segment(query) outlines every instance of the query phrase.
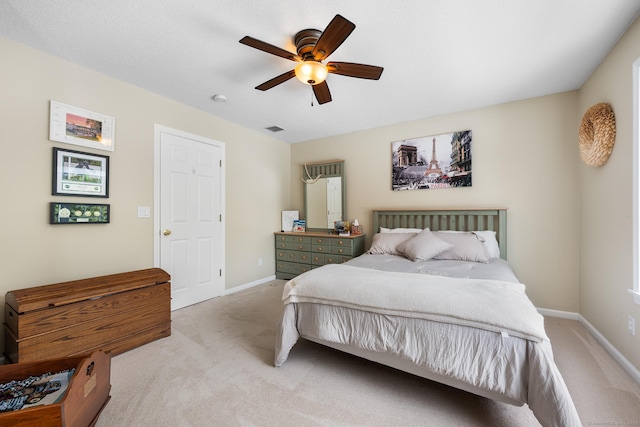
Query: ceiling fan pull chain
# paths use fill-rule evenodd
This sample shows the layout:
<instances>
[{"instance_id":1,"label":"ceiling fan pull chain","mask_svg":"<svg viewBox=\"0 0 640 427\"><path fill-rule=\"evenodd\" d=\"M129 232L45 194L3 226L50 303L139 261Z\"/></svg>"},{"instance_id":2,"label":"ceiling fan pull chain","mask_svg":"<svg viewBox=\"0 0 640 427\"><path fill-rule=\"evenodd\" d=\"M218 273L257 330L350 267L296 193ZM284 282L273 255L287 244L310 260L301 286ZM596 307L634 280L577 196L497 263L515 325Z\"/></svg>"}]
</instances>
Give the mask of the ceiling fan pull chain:
<instances>
[{"instance_id":1,"label":"ceiling fan pull chain","mask_svg":"<svg viewBox=\"0 0 640 427\"><path fill-rule=\"evenodd\" d=\"M314 96L313 90L312 88L311 95L311 105L313 108L314 104L313 102Z\"/></svg>"}]
</instances>

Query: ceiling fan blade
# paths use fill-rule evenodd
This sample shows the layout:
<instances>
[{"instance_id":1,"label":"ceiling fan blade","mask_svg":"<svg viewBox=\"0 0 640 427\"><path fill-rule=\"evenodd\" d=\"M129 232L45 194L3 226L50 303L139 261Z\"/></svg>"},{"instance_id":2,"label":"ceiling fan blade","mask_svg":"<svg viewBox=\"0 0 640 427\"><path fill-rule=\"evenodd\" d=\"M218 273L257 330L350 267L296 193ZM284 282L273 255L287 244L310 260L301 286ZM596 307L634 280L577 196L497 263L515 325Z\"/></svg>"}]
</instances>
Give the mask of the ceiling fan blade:
<instances>
[{"instance_id":1,"label":"ceiling fan blade","mask_svg":"<svg viewBox=\"0 0 640 427\"><path fill-rule=\"evenodd\" d=\"M246 45L265 52L284 58L289 60L298 62L303 60L298 55L270 44L254 38L249 36L244 36L239 42Z\"/></svg>"},{"instance_id":2,"label":"ceiling fan blade","mask_svg":"<svg viewBox=\"0 0 640 427\"><path fill-rule=\"evenodd\" d=\"M343 62L329 62L327 65L328 72L330 73L359 78L378 80L383 72L383 68L381 67L363 64Z\"/></svg>"},{"instance_id":3,"label":"ceiling fan blade","mask_svg":"<svg viewBox=\"0 0 640 427\"><path fill-rule=\"evenodd\" d=\"M314 94L319 104L327 103L332 101L332 100L328 85L326 81L312 86Z\"/></svg>"},{"instance_id":4,"label":"ceiling fan blade","mask_svg":"<svg viewBox=\"0 0 640 427\"><path fill-rule=\"evenodd\" d=\"M265 91L274 87L294 77L295 75L295 70L291 70L265 82L254 88L258 90Z\"/></svg>"},{"instance_id":5,"label":"ceiling fan blade","mask_svg":"<svg viewBox=\"0 0 640 427\"><path fill-rule=\"evenodd\" d=\"M318 40L312 52L315 60L320 61L326 58L338 48L342 44L355 28L355 24L338 14L332 20L328 25Z\"/></svg>"}]
</instances>

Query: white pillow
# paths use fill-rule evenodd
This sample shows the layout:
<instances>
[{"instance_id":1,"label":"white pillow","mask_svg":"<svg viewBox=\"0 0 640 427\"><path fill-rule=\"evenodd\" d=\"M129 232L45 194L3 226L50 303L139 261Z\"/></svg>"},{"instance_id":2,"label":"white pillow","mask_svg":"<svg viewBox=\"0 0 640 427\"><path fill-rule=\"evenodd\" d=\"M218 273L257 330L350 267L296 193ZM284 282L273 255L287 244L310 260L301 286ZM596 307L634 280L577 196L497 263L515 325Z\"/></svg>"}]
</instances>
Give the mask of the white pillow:
<instances>
[{"instance_id":1,"label":"white pillow","mask_svg":"<svg viewBox=\"0 0 640 427\"><path fill-rule=\"evenodd\" d=\"M372 254L380 254L403 255L397 250L397 246L415 236L415 233L378 233L373 236L372 245L367 253Z\"/></svg>"},{"instance_id":2,"label":"white pillow","mask_svg":"<svg viewBox=\"0 0 640 427\"><path fill-rule=\"evenodd\" d=\"M423 229L417 228L395 228L391 229L389 228L380 227L380 233L419 233L423 231ZM425 229L428 230L428 228Z\"/></svg>"},{"instance_id":3,"label":"white pillow","mask_svg":"<svg viewBox=\"0 0 640 427\"><path fill-rule=\"evenodd\" d=\"M480 237L485 247L490 258L500 258L500 249L497 240L496 236L496 232L491 230L486 230L482 231L473 231L472 233ZM441 230L437 232L446 233L468 233L464 231L447 230Z\"/></svg>"},{"instance_id":4,"label":"white pillow","mask_svg":"<svg viewBox=\"0 0 640 427\"><path fill-rule=\"evenodd\" d=\"M397 246L397 251L405 255L405 256L413 261L427 261L440 254L453 248L453 244L447 242L439 238L432 232L428 229L426 229Z\"/></svg>"},{"instance_id":5,"label":"white pillow","mask_svg":"<svg viewBox=\"0 0 640 427\"><path fill-rule=\"evenodd\" d=\"M483 242L491 259L492 258L500 258L500 250L499 245L496 238L496 232L491 230L487 230L483 231L474 231L473 233L483 238L484 240Z\"/></svg>"}]
</instances>

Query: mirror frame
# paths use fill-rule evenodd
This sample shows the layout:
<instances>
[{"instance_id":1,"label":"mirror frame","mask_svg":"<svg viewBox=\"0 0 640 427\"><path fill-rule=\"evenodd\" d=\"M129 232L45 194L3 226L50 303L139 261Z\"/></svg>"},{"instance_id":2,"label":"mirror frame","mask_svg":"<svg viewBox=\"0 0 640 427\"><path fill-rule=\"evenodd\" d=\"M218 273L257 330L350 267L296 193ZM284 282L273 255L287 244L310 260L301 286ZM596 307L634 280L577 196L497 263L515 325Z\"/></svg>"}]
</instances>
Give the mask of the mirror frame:
<instances>
[{"instance_id":1,"label":"mirror frame","mask_svg":"<svg viewBox=\"0 0 640 427\"><path fill-rule=\"evenodd\" d=\"M342 220L347 219L346 210L346 188L344 172L344 160L336 160L332 161L315 163L307 163L302 165L302 176L303 181L310 179L315 179L318 175L322 175L322 178L333 177L341 177L341 188ZM305 218L307 218L309 210L307 194L307 185L311 185L304 182L304 210ZM307 231L330 231L334 228L324 228L310 227L307 222ZM305 170L305 166L308 171L310 176L307 176L307 172Z\"/></svg>"}]
</instances>

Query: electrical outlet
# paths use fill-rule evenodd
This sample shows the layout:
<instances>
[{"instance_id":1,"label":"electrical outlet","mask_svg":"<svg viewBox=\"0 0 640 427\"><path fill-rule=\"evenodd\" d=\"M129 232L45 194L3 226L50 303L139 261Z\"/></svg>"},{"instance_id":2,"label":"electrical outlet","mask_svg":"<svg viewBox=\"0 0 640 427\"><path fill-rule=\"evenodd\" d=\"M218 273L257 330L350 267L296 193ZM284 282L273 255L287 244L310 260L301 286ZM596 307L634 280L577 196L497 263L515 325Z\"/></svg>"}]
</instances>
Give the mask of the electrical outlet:
<instances>
[{"instance_id":1,"label":"electrical outlet","mask_svg":"<svg viewBox=\"0 0 640 427\"><path fill-rule=\"evenodd\" d=\"M261 266L259 267L263 266L263 258L259 258L258 261L258 266Z\"/></svg>"},{"instance_id":2,"label":"electrical outlet","mask_svg":"<svg viewBox=\"0 0 640 427\"><path fill-rule=\"evenodd\" d=\"M633 336L635 336L635 318L631 316L629 316L628 321L628 327L629 333Z\"/></svg>"}]
</instances>

